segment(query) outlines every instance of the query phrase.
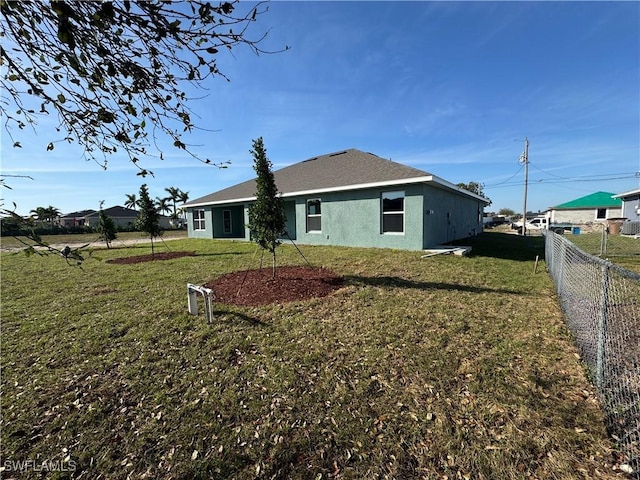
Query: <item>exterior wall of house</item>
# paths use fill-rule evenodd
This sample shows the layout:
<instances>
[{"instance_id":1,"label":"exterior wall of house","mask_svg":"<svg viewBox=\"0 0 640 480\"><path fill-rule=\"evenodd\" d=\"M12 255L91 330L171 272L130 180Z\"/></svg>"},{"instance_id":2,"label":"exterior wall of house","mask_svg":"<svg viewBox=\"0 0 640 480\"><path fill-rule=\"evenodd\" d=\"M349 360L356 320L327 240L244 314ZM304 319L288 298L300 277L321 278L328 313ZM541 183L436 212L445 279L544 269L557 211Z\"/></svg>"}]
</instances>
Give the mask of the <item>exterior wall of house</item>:
<instances>
[{"instance_id":1,"label":"exterior wall of house","mask_svg":"<svg viewBox=\"0 0 640 480\"><path fill-rule=\"evenodd\" d=\"M111 217L115 225L120 228L127 229L132 228L137 218L127 217ZM95 216L90 216L92 217L87 217L85 225L89 226L94 227L99 224L99 217Z\"/></svg>"},{"instance_id":2,"label":"exterior wall of house","mask_svg":"<svg viewBox=\"0 0 640 480\"><path fill-rule=\"evenodd\" d=\"M623 200L622 217L626 218L631 221L640 221L640 192L639 194L631 195L622 199Z\"/></svg>"},{"instance_id":3,"label":"exterior wall of house","mask_svg":"<svg viewBox=\"0 0 640 480\"><path fill-rule=\"evenodd\" d=\"M597 219L597 208L590 208L586 209L550 209L550 223L563 223L582 224L594 222L603 222L607 219L612 218L620 218L622 215L622 208L607 208L605 218Z\"/></svg>"},{"instance_id":4,"label":"exterior wall of house","mask_svg":"<svg viewBox=\"0 0 640 480\"><path fill-rule=\"evenodd\" d=\"M482 232L482 215L484 204L472 198L460 194L424 185L424 231L423 235L424 241L423 248L428 248L476 235Z\"/></svg>"},{"instance_id":5,"label":"exterior wall of house","mask_svg":"<svg viewBox=\"0 0 640 480\"><path fill-rule=\"evenodd\" d=\"M250 239L250 231L247 227L248 221L248 210L249 204L236 204L234 205L195 207L188 208L186 213L187 219L188 238L219 238ZM296 202L293 200L288 200L284 202L285 213L287 217L285 228L293 240L296 240ZM201 230L195 230L194 225L194 210L205 210L205 228ZM225 232L224 226L225 210L230 211L231 219L231 232ZM283 239L289 239L286 235Z\"/></svg>"},{"instance_id":6,"label":"exterior wall of house","mask_svg":"<svg viewBox=\"0 0 640 480\"><path fill-rule=\"evenodd\" d=\"M200 207L188 208L186 213L187 219L187 223L188 237L193 238L202 238L213 239L213 218L212 207L208 206ZM194 227L194 210L204 210L204 228L196 230Z\"/></svg>"},{"instance_id":7,"label":"exterior wall of house","mask_svg":"<svg viewBox=\"0 0 640 480\"><path fill-rule=\"evenodd\" d=\"M454 192L423 184L411 184L401 186L327 193L285 199L286 228L292 239L301 244L388 248L408 250L420 250L481 233L483 204L479 201ZM249 240L250 235L246 225L248 221L248 204L231 206L195 207L187 209L188 236L195 238L243 238ZM383 218L382 194L391 192L404 192L403 233L382 233ZM321 213L320 217L321 231L307 231L307 200L320 199ZM194 230L193 210L205 209L205 229ZM233 234L223 234L223 210L232 210Z\"/></svg>"},{"instance_id":8,"label":"exterior wall of house","mask_svg":"<svg viewBox=\"0 0 640 480\"><path fill-rule=\"evenodd\" d=\"M296 198L296 211L297 241L302 244L352 246L405 249L406 250L422 250L422 185L407 185L381 189L369 189L353 191L327 193ZM382 233L382 192L404 191L404 233ZM321 232L307 232L307 199L321 199Z\"/></svg>"},{"instance_id":9,"label":"exterior wall of house","mask_svg":"<svg viewBox=\"0 0 640 480\"><path fill-rule=\"evenodd\" d=\"M83 226L88 225L84 217L74 217L72 218L68 217L66 218L62 218L61 222L62 226L66 227Z\"/></svg>"}]
</instances>

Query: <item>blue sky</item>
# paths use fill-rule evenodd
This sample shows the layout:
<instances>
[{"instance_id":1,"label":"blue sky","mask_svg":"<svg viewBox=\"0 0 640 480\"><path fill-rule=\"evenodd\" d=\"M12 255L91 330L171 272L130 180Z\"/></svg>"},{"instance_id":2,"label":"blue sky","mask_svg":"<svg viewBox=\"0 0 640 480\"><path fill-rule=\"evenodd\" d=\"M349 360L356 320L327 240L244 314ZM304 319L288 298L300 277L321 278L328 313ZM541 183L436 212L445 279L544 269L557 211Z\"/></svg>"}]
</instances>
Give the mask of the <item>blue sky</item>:
<instances>
[{"instance_id":1,"label":"blue sky","mask_svg":"<svg viewBox=\"0 0 640 480\"><path fill-rule=\"evenodd\" d=\"M165 196L164 187L174 186L189 192L191 200L253 177L250 142L261 135L275 169L318 155L355 147L426 171L453 183L474 181L485 183L485 193L493 202L488 210L507 208L522 212L524 171L518 161L528 137L530 166L527 210L540 210L601 190L618 193L638 188L640 165L640 2L373 2L270 2L269 11L254 25L253 34L270 29L262 48L275 50L289 45L287 52L257 56L245 49L219 55L219 68L232 80L212 79L192 107L203 130L185 139L199 153L215 162L231 161L227 169L206 166L168 146L164 151L165 161L150 157L142 163L156 175L142 180L125 157L110 157L107 170L82 158L82 148L59 144L53 152L46 152L54 124L41 121L36 132L13 132L24 148L14 149L2 130L2 172L6 175L30 175L33 179L8 179L13 190L2 190L5 209L15 204L23 215L36 207L53 205L65 213L77 210L123 204L127 193L137 193L142 182L148 184L152 196Z\"/></svg>"}]
</instances>

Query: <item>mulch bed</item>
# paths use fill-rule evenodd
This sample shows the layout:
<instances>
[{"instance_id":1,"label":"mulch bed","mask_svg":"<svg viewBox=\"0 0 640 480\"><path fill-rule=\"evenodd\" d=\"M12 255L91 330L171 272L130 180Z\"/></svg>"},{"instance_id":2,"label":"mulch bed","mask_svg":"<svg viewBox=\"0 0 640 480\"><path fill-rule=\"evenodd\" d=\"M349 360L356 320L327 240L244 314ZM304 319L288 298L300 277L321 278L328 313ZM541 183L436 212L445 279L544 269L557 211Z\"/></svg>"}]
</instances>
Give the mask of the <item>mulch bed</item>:
<instances>
[{"instance_id":1,"label":"mulch bed","mask_svg":"<svg viewBox=\"0 0 640 480\"><path fill-rule=\"evenodd\" d=\"M327 296L342 287L344 282L343 278L326 269L301 266L283 266L277 268L276 278L272 279L272 268L267 268L235 272L223 276L204 285L213 290L216 296L215 301L223 304L245 306L256 306L274 303L283 303Z\"/></svg>"},{"instance_id":2,"label":"mulch bed","mask_svg":"<svg viewBox=\"0 0 640 480\"><path fill-rule=\"evenodd\" d=\"M133 264L146 262L160 260L166 260L188 256L195 256L197 252L179 251L173 252L166 252L156 253L152 256L151 254L128 257L124 257L113 259L107 260L106 263L119 264Z\"/></svg>"}]
</instances>

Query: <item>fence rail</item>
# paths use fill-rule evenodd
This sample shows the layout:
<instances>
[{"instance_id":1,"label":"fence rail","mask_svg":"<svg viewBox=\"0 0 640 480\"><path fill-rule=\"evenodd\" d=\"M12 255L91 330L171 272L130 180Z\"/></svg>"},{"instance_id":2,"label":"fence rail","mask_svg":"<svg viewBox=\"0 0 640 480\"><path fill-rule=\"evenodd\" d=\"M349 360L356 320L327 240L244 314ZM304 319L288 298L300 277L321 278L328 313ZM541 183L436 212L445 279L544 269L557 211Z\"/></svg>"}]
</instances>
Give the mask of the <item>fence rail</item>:
<instances>
[{"instance_id":1,"label":"fence rail","mask_svg":"<svg viewBox=\"0 0 640 480\"><path fill-rule=\"evenodd\" d=\"M545 239L545 255L548 269L555 284L567 325L573 336L582 358L589 369L600 396L605 413L606 426L610 434L616 441L625 460L624 468L635 478L640 479L640 275L617 266L612 263L585 252L561 235L549 231Z\"/></svg>"}]
</instances>

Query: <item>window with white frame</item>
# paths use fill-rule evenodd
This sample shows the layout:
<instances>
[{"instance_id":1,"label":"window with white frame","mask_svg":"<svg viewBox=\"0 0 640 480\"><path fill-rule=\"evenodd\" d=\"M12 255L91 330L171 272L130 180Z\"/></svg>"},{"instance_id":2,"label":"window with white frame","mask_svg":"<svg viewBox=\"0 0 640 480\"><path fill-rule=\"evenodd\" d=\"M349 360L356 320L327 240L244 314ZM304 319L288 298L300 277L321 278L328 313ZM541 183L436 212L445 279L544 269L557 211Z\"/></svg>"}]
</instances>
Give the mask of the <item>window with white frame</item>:
<instances>
[{"instance_id":1,"label":"window with white frame","mask_svg":"<svg viewBox=\"0 0 640 480\"><path fill-rule=\"evenodd\" d=\"M232 232L232 224L231 211L229 210L223 210L223 233L226 234L231 234Z\"/></svg>"},{"instance_id":2,"label":"window with white frame","mask_svg":"<svg viewBox=\"0 0 640 480\"><path fill-rule=\"evenodd\" d=\"M317 198L307 200L306 207L306 232L322 232L321 205L321 200Z\"/></svg>"},{"instance_id":3,"label":"window with white frame","mask_svg":"<svg viewBox=\"0 0 640 480\"><path fill-rule=\"evenodd\" d=\"M196 230L205 230L205 210L203 209L194 209L193 212L193 229Z\"/></svg>"},{"instance_id":4,"label":"window with white frame","mask_svg":"<svg viewBox=\"0 0 640 480\"><path fill-rule=\"evenodd\" d=\"M382 233L404 233L404 205L405 191L393 191L391 192L383 192L381 197L382 209Z\"/></svg>"}]
</instances>

